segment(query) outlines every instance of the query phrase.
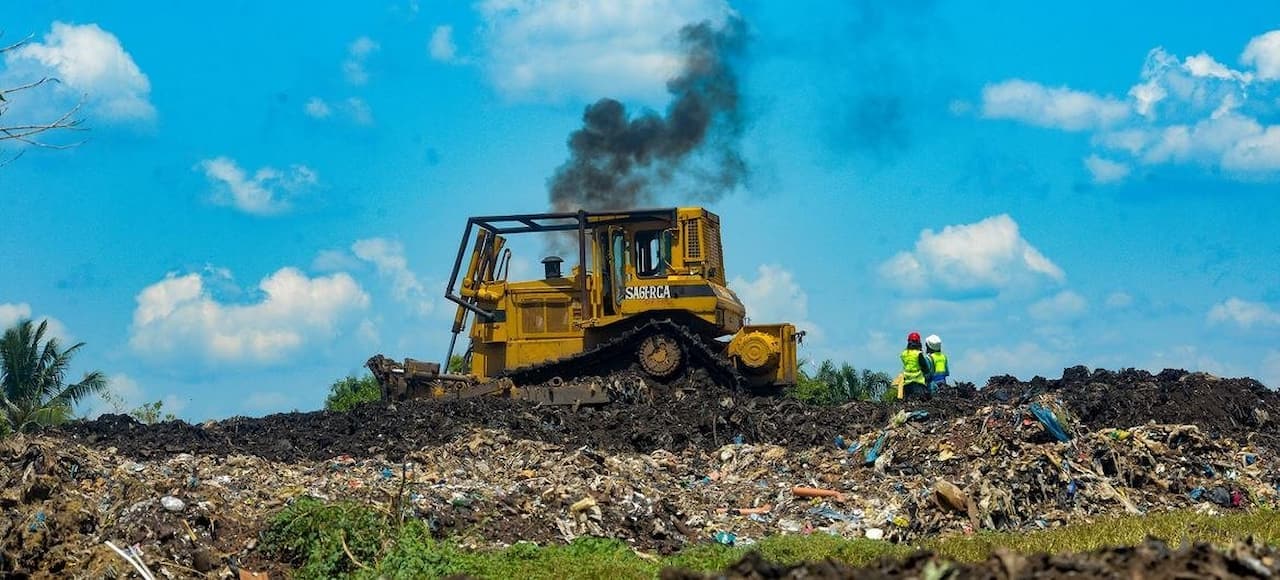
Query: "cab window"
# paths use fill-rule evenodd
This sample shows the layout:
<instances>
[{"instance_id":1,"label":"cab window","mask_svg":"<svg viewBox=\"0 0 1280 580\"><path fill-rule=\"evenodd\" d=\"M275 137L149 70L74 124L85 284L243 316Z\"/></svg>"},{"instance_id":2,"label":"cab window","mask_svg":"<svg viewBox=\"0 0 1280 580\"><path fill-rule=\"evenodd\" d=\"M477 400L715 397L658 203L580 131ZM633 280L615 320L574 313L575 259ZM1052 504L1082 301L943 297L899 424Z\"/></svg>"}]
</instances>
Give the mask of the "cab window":
<instances>
[{"instance_id":1,"label":"cab window","mask_svg":"<svg viewBox=\"0 0 1280 580\"><path fill-rule=\"evenodd\" d=\"M636 271L639 277L663 277L667 275L670 262L670 254L672 242L670 234L665 229L636 232L634 239L634 251Z\"/></svg>"}]
</instances>

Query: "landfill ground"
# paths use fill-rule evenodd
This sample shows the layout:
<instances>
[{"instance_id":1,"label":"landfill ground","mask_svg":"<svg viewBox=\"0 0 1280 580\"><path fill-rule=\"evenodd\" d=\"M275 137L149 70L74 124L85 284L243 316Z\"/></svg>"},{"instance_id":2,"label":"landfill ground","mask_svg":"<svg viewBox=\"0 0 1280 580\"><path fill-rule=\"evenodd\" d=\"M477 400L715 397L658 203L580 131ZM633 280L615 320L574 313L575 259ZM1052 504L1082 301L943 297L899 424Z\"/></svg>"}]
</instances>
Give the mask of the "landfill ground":
<instances>
[{"instance_id":1,"label":"landfill ground","mask_svg":"<svg viewBox=\"0 0 1280 580\"><path fill-rule=\"evenodd\" d=\"M367 405L345 413L294 413L189 425L178 421L146 426L118 415L0 442L0 577L127 577L133 570L104 543L136 547L151 568L171 577L234 577L240 569L282 571L297 563L263 551L260 537L272 518L298 497L357 502L399 519L423 520L434 535L465 548L489 549L525 541L554 546L581 537L617 538L641 553L662 555L712 540L742 546L779 534L828 534L910 544L946 534L1035 531L1122 514L1150 514L1179 510L1225 513L1279 508L1280 395L1251 379L1222 379L1201 373L1086 370L1075 366L1055 380L995 377L983 388L957 386L926 402L822 407L726 392L695 379L652 389L649 400L598 408L539 407L502 400L433 401ZM1236 572L1253 561L1275 573L1274 555L1255 545L1247 559L1147 546L1092 555L1027 557L1025 570L1062 577L1078 564L1087 575L1138 566L1152 576L1164 566L1204 566ZM860 571L823 563L797 573L755 559L725 573L732 577L918 576L925 561L906 560ZM962 569L965 577L1006 577L990 563Z\"/></svg>"},{"instance_id":2,"label":"landfill ground","mask_svg":"<svg viewBox=\"0 0 1280 580\"><path fill-rule=\"evenodd\" d=\"M958 563L924 552L900 559L885 559L870 566L854 567L830 560L789 565L768 562L753 552L727 569L708 573L669 569L662 572L662 580L694 580L711 579L736 580L781 579L809 580L919 578L1215 578L1271 578L1280 575L1280 554L1274 548L1243 541L1223 551L1205 543L1171 547L1158 540L1149 540L1137 546L1113 548L1078 554L1035 554L1028 556L1001 551L981 563Z\"/></svg>"}]
</instances>

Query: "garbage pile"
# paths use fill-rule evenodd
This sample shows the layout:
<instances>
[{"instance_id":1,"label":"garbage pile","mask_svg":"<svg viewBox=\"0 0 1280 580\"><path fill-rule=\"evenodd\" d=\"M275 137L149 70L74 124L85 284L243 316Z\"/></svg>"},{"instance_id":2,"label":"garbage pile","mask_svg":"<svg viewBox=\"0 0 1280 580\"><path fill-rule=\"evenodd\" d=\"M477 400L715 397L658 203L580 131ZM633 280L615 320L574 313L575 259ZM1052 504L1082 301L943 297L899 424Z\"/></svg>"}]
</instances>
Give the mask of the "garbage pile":
<instances>
[{"instance_id":1,"label":"garbage pile","mask_svg":"<svg viewBox=\"0 0 1280 580\"><path fill-rule=\"evenodd\" d=\"M817 562L788 566L773 564L763 560L758 553L751 553L724 571L708 574L676 569L663 570L662 580L702 580L711 578L729 580L801 579L812 580L913 578L988 579L1021 578L1125 578L1130 577L1240 579L1273 578L1280 574L1280 553L1268 546L1242 541L1224 552L1202 542L1174 549L1159 540L1149 540L1136 547L1105 549L1083 554L1039 554L1026 556L1001 551L980 564L955 563L926 552L901 560L885 560L869 567L853 568L834 561Z\"/></svg>"},{"instance_id":2,"label":"garbage pile","mask_svg":"<svg viewBox=\"0 0 1280 580\"><path fill-rule=\"evenodd\" d=\"M64 428L65 435L99 446L112 446L131 456L146 458L178 454L247 454L283 461L328 459L339 455L400 457L421 448L445 443L479 428L502 430L516 438L613 451L649 452L657 449L716 448L738 436L795 449L825 444L834 434L874 430L902 409L927 411L933 421L964 417L989 404L1021 406L1040 394L1051 394L1074 412L1087 430L1132 426L1146 423L1195 424L1211 436L1249 438L1280 449L1280 395L1251 379L1222 379L1201 373L1167 370L1155 376L1143 371L1093 371L1078 367L1065 370L1062 379L1020 382L1010 377L994 377L983 390L966 384L946 389L931 401L911 404L857 401L838 407L811 406L783 398L754 397L698 385L671 388L664 397L641 403L611 405L599 408L541 407L504 399L437 400L365 405L347 412L288 413L259 418L236 418L194 426L178 421L144 427L126 416L110 415Z\"/></svg>"},{"instance_id":3,"label":"garbage pile","mask_svg":"<svg viewBox=\"0 0 1280 580\"><path fill-rule=\"evenodd\" d=\"M298 497L356 501L382 511L425 521L436 534L472 547L496 547L523 540L553 544L584 536L618 537L642 551L671 552L695 541L747 545L769 534L822 533L904 542L942 533L1041 529L1096 516L1194 509L1214 512L1280 506L1280 452L1269 417L1280 417L1276 394L1255 383L1184 373L1144 373L1076 374L1069 368L1062 380L996 381L981 390L963 387L922 405L858 403L832 408L711 391L672 391L671 400L576 412L495 400L368 405L350 413L298 413L197 425L174 422L148 426L116 415L0 443L0 574L85 570L97 578L126 573L131 565L105 542L178 576L263 564L256 537L273 514ZM1115 402L1104 423L1092 402L1108 397ZM1187 420L1167 423L1147 421L1146 416ZM1213 405L1198 421L1193 410ZM1186 393L1213 397L1201 404Z\"/></svg>"}]
</instances>

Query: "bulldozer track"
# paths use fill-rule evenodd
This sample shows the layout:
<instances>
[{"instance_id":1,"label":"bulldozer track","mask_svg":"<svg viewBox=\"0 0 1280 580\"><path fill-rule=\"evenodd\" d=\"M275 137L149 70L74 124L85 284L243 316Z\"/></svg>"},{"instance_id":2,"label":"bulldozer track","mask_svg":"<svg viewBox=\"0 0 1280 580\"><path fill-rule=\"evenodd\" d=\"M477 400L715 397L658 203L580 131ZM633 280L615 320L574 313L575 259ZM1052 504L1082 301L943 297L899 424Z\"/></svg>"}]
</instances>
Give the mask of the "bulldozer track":
<instances>
[{"instance_id":1,"label":"bulldozer track","mask_svg":"<svg viewBox=\"0 0 1280 580\"><path fill-rule=\"evenodd\" d=\"M633 361L641 342L646 338L655 334L666 334L676 339L687 356L686 369L699 368L705 370L716 383L740 391L744 385L743 378L731 361L714 350L686 326L678 324L669 319L660 319L647 322L625 332L615 338L570 356L509 370L501 375L520 385L531 385L547 383L557 377L564 380L587 376L604 376L621 369L619 364Z\"/></svg>"}]
</instances>

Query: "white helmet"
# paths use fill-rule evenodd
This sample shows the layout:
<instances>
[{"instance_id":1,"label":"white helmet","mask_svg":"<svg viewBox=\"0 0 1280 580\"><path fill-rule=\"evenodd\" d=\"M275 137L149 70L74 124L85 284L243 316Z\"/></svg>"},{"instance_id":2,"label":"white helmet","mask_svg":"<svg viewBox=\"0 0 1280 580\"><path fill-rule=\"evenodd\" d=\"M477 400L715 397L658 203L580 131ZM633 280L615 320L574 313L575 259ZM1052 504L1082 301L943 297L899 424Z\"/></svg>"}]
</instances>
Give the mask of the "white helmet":
<instances>
[{"instance_id":1,"label":"white helmet","mask_svg":"<svg viewBox=\"0 0 1280 580\"><path fill-rule=\"evenodd\" d=\"M931 335L926 338L925 343L929 350L936 352L940 352L942 348L942 342L939 336L935 335Z\"/></svg>"}]
</instances>

